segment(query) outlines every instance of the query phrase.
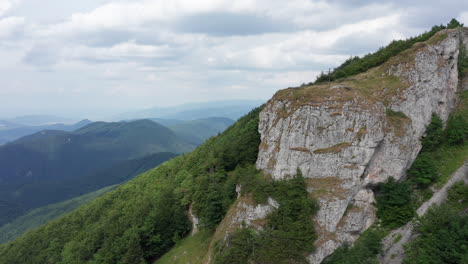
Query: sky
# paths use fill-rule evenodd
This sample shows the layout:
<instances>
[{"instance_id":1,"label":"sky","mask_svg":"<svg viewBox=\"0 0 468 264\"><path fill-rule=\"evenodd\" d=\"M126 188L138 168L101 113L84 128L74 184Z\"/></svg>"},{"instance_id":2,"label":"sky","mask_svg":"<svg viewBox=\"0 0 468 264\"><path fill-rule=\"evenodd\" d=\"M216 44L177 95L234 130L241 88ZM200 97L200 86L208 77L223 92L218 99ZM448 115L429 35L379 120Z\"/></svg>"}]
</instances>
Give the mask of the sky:
<instances>
[{"instance_id":1,"label":"sky","mask_svg":"<svg viewBox=\"0 0 468 264\"><path fill-rule=\"evenodd\" d=\"M296 86L313 81L320 72L337 66L349 57L372 52L394 39L402 39L422 33L434 25L445 24L453 17L468 25L468 0L414 0L410 1L358 0L235 0L86 0L74 1L52 0L0 0L0 118L30 114L52 114L64 116L88 117L109 115L115 113L158 106L162 107L191 102L215 101L235 99L268 99L279 89Z\"/></svg>"}]
</instances>

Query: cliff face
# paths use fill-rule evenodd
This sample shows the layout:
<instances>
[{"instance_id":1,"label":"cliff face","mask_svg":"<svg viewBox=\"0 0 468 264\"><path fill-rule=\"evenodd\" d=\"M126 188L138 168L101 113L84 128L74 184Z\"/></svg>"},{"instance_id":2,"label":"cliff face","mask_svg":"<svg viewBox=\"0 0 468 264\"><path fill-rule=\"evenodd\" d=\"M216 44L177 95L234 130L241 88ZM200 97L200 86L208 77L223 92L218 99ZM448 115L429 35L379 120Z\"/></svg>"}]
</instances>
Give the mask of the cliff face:
<instances>
[{"instance_id":1,"label":"cliff face","mask_svg":"<svg viewBox=\"0 0 468 264\"><path fill-rule=\"evenodd\" d=\"M400 179L415 159L421 147L420 141L431 118L432 113L437 113L445 122L455 105L457 88L464 85L459 83L457 63L460 46L468 47L468 29L444 30L425 43L420 43L378 67L367 72L335 83L287 89L278 92L266 105L260 115L259 131L262 141L256 166L276 179L282 179L294 174L299 167L307 181L309 191L320 201L320 210L315 220L319 238L316 243L317 250L309 258L310 263L319 263L344 242L352 242L376 220L372 187L392 177Z\"/></svg>"}]
</instances>

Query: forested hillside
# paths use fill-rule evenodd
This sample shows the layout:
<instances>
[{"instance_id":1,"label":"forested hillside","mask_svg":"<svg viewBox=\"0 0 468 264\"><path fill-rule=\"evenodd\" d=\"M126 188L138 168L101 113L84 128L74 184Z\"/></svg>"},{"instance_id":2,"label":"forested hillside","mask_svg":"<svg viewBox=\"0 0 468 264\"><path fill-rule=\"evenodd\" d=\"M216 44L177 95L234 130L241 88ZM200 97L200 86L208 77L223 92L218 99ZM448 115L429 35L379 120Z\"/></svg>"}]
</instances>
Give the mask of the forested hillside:
<instances>
[{"instance_id":1,"label":"forested hillside","mask_svg":"<svg viewBox=\"0 0 468 264\"><path fill-rule=\"evenodd\" d=\"M0 210L0 225L4 224L30 209L66 200L106 186L116 184L127 179L136 172L141 172L145 162L150 164L144 168L149 169L175 156L171 153L183 153L192 149L196 146L186 141L167 128L149 120L131 122L109 123L99 122L93 123L74 132L56 131L43 131L20 139L0 147L0 206L4 210ZM144 157L162 152L148 162ZM110 169L123 162L127 162L118 167ZM114 172L119 169L119 173Z\"/></svg>"},{"instance_id":2,"label":"forested hillside","mask_svg":"<svg viewBox=\"0 0 468 264\"><path fill-rule=\"evenodd\" d=\"M191 153L182 155L138 177L71 213L30 232L16 240L0 248L0 263L141 263L150 262L161 256L190 231L190 225L186 213L188 206L192 204L203 226L210 229L218 224L236 196L235 188L237 180L232 173L237 167L254 163L258 152L259 138L257 130L259 108L241 119L219 136L212 138Z\"/></svg>"}]
</instances>

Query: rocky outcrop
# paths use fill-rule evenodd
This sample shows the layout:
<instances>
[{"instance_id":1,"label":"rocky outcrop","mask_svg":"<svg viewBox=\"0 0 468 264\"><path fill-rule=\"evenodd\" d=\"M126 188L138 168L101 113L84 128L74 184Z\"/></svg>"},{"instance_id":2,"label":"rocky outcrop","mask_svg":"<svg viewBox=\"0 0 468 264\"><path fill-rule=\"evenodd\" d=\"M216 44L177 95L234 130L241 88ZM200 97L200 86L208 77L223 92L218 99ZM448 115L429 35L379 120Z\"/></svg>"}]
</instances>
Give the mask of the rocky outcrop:
<instances>
[{"instance_id":1,"label":"rocky outcrop","mask_svg":"<svg viewBox=\"0 0 468 264\"><path fill-rule=\"evenodd\" d=\"M191 235L194 235L198 233L199 231L199 220L197 216L193 213L193 204L190 204L188 212L188 216L190 221L192 224L192 228Z\"/></svg>"},{"instance_id":2,"label":"rocky outcrop","mask_svg":"<svg viewBox=\"0 0 468 264\"><path fill-rule=\"evenodd\" d=\"M457 64L459 49L462 42L468 46L467 29L442 31L425 43L419 43L409 50L393 58L383 65L337 83L291 88L278 92L265 106L260 115L259 130L262 140L256 167L269 174L275 179L282 179L294 174L299 168L307 179L309 191L320 201L320 209L315 219L319 236L316 246L317 250L309 258L310 263L319 263L341 244L354 242L376 219L372 187L392 177L400 179L415 159L421 147L420 142L433 113L437 113L445 122L456 103L456 93L459 86Z\"/></svg>"},{"instance_id":3,"label":"rocky outcrop","mask_svg":"<svg viewBox=\"0 0 468 264\"><path fill-rule=\"evenodd\" d=\"M222 222L218 226L214 235L207 254L203 263L210 264L212 261L213 250L217 241L226 241L229 235L230 234L243 227L249 227L258 231L263 230L263 227L266 223L267 216L279 207L279 203L270 197L266 204L256 204L250 195L245 196L238 196L237 200L234 204L228 211ZM240 195L240 186L237 189Z\"/></svg>"},{"instance_id":4,"label":"rocky outcrop","mask_svg":"<svg viewBox=\"0 0 468 264\"><path fill-rule=\"evenodd\" d=\"M385 264L398 264L402 262L405 255L403 246L414 238L413 230L414 226L414 222L410 222L404 226L394 230L386 237L383 240L383 255L379 257L379 262ZM468 163L465 163L451 176L449 180L441 189L436 191L430 200L423 203L416 212L418 216L423 216L431 206L440 204L447 199L448 190L457 182L463 181L468 185Z\"/></svg>"}]
</instances>

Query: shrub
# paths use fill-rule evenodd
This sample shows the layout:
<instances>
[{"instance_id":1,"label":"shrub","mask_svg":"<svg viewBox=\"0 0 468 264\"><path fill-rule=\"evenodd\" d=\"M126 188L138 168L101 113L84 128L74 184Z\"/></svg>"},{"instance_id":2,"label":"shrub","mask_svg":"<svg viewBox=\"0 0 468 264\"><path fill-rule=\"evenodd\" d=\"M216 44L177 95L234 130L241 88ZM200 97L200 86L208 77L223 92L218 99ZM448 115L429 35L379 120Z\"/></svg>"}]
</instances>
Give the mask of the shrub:
<instances>
[{"instance_id":1,"label":"shrub","mask_svg":"<svg viewBox=\"0 0 468 264\"><path fill-rule=\"evenodd\" d=\"M391 228L395 228L403 225L412 219L415 214L414 207L412 200L412 192L411 185L407 182L397 183L393 177L390 177L387 182L380 185L380 189L376 197L377 203L377 214L383 226Z\"/></svg>"},{"instance_id":2,"label":"shrub","mask_svg":"<svg viewBox=\"0 0 468 264\"><path fill-rule=\"evenodd\" d=\"M455 184L450 189L448 193L448 202L452 207L460 209L467 208L468 206L468 185L466 184L462 181Z\"/></svg>"},{"instance_id":3,"label":"shrub","mask_svg":"<svg viewBox=\"0 0 468 264\"><path fill-rule=\"evenodd\" d=\"M438 170L433 159L431 155L427 153L420 153L412 165L408 172L409 177L410 176L412 181L416 183L419 187L423 188L428 186L432 183L435 182L439 175Z\"/></svg>"},{"instance_id":4,"label":"shrub","mask_svg":"<svg viewBox=\"0 0 468 264\"><path fill-rule=\"evenodd\" d=\"M324 260L323 264L353 264L357 263L364 264L374 264L378 263L377 259L377 255L381 252L382 245L381 240L385 237L385 232L380 229L373 229L371 228L363 233L353 246L345 245L340 247L331 255Z\"/></svg>"},{"instance_id":5,"label":"shrub","mask_svg":"<svg viewBox=\"0 0 468 264\"><path fill-rule=\"evenodd\" d=\"M447 24L447 28L449 29L453 29L459 27L463 27L464 25L465 24L461 23L455 19L453 17L450 22Z\"/></svg>"},{"instance_id":6,"label":"shrub","mask_svg":"<svg viewBox=\"0 0 468 264\"><path fill-rule=\"evenodd\" d=\"M458 114L453 114L455 115L451 115L448 121L446 130L445 131L445 138L448 144L453 145L460 145L464 143L465 142L468 135L468 123L465 118L462 115Z\"/></svg>"},{"instance_id":7,"label":"shrub","mask_svg":"<svg viewBox=\"0 0 468 264\"><path fill-rule=\"evenodd\" d=\"M411 264L462 263L467 263L468 257L468 252L466 243L468 236L468 215L465 213L461 213L446 204L444 205L432 208L420 219L416 225L415 230L418 235L415 240L409 243L407 247L404 263Z\"/></svg>"},{"instance_id":8,"label":"shrub","mask_svg":"<svg viewBox=\"0 0 468 264\"><path fill-rule=\"evenodd\" d=\"M433 150L441 144L443 137L443 125L442 121L439 116L433 113L432 118L430 123L426 128L426 134L422 139L421 141L422 145L422 151L431 151Z\"/></svg>"},{"instance_id":9,"label":"shrub","mask_svg":"<svg viewBox=\"0 0 468 264\"><path fill-rule=\"evenodd\" d=\"M306 263L305 257L308 253L312 252L314 248L313 244L316 238L312 217L316 212L318 208L315 202L309 198L305 182L300 172L298 175L289 180L265 182L264 186L271 186L268 188L270 196L279 203L279 207L267 217L267 223L262 231L257 234L252 230L248 228L240 229L229 237L225 243L218 245L218 253L215 259L215 264L236 263Z\"/></svg>"}]
</instances>

